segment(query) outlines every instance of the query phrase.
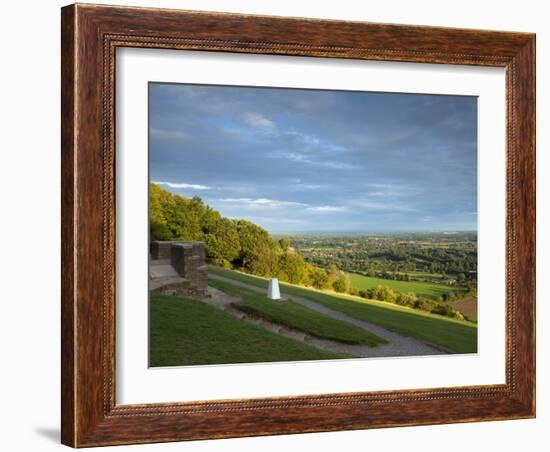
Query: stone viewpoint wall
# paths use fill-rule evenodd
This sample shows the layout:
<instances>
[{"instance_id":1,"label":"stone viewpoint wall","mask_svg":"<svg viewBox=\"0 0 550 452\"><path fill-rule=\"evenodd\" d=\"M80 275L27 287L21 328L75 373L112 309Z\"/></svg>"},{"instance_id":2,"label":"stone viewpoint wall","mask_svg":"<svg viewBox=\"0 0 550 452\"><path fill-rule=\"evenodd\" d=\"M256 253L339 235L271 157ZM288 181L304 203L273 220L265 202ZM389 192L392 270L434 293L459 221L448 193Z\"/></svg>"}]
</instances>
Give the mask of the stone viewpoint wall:
<instances>
[{"instance_id":1,"label":"stone viewpoint wall","mask_svg":"<svg viewBox=\"0 0 550 452\"><path fill-rule=\"evenodd\" d=\"M161 276L157 278L155 291L182 296L190 295L207 296L208 274L208 269L205 259L205 247L203 242L193 241L153 241L150 245L151 266L157 266L160 270L160 267L170 265L177 274L178 277L168 276L169 272L165 278Z\"/></svg>"}]
</instances>

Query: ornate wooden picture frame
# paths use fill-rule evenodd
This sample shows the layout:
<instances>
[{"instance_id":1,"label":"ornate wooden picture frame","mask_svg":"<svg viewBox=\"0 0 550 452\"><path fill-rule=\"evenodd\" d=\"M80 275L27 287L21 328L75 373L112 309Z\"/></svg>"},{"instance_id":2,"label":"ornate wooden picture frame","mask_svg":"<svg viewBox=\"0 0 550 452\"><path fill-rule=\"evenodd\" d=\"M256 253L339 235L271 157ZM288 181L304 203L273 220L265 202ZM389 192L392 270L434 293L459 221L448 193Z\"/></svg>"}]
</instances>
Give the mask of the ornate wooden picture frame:
<instances>
[{"instance_id":1,"label":"ornate wooden picture frame","mask_svg":"<svg viewBox=\"0 0 550 452\"><path fill-rule=\"evenodd\" d=\"M62 393L62 443L75 447L219 438L492 420L535 417L535 38L534 34L225 14L76 4L62 8ZM133 405L115 404L115 109L115 50L121 47L134 47L337 58L502 67L506 70L506 383L499 385L333 394L307 396Z\"/></svg>"}]
</instances>

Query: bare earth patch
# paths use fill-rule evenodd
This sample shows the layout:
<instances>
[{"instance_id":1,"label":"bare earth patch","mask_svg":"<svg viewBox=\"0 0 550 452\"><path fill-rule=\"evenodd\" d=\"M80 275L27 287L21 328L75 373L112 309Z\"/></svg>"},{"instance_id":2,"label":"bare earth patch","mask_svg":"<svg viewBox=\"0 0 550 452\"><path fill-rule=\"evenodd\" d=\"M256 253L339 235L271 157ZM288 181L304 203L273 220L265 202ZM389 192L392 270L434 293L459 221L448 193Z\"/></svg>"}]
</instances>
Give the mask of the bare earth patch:
<instances>
[{"instance_id":1,"label":"bare earth patch","mask_svg":"<svg viewBox=\"0 0 550 452\"><path fill-rule=\"evenodd\" d=\"M459 311L468 316L473 316L477 317L477 298L471 298L473 299L462 300L456 301L450 304L454 309Z\"/></svg>"}]
</instances>

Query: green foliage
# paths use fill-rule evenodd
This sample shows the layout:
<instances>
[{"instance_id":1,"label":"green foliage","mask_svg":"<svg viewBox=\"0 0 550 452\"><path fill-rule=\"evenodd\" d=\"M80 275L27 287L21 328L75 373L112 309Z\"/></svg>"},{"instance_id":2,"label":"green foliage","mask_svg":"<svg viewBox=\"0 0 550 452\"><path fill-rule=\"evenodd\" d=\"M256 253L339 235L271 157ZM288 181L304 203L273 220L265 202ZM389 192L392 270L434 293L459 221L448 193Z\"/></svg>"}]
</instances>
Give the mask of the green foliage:
<instances>
[{"instance_id":1,"label":"green foliage","mask_svg":"<svg viewBox=\"0 0 550 452\"><path fill-rule=\"evenodd\" d=\"M190 199L177 195L172 194L155 184L150 184L150 234L151 240L204 240L205 234L221 220L221 216L217 212L205 205L199 197L194 197Z\"/></svg>"},{"instance_id":2,"label":"green foliage","mask_svg":"<svg viewBox=\"0 0 550 452\"><path fill-rule=\"evenodd\" d=\"M382 286L378 286L368 290L368 298L377 300L382 301L390 302L392 303L396 301L397 295L393 290L388 287Z\"/></svg>"},{"instance_id":3,"label":"green foliage","mask_svg":"<svg viewBox=\"0 0 550 452\"><path fill-rule=\"evenodd\" d=\"M285 252L289 250L290 246L289 238L287 237L282 237L278 242L281 249Z\"/></svg>"},{"instance_id":4,"label":"green foliage","mask_svg":"<svg viewBox=\"0 0 550 452\"><path fill-rule=\"evenodd\" d=\"M342 293L346 293L350 292L351 287L350 278L348 274L344 272L340 271L336 279L333 283L333 289L337 292Z\"/></svg>"},{"instance_id":5,"label":"green foliage","mask_svg":"<svg viewBox=\"0 0 550 452\"><path fill-rule=\"evenodd\" d=\"M249 273L261 276L272 276L278 274L278 256L272 246L269 245L257 246L253 251L249 253L246 259L244 260L242 268Z\"/></svg>"},{"instance_id":6,"label":"green foliage","mask_svg":"<svg viewBox=\"0 0 550 452\"><path fill-rule=\"evenodd\" d=\"M317 289L323 290L329 288L329 279L328 275L326 271L318 267L311 266L309 273L309 281L308 285L309 285Z\"/></svg>"},{"instance_id":7,"label":"green foliage","mask_svg":"<svg viewBox=\"0 0 550 452\"><path fill-rule=\"evenodd\" d=\"M263 258L263 262L259 262L255 264L257 268L265 266L265 261L272 260L267 267L271 267L274 256L269 256L275 249L273 242L266 231L249 222L232 220L223 217L216 211L205 205L199 197L187 198L174 194L162 189L158 185L150 183L150 234L151 240L199 240L205 242L208 262L228 268L237 263L240 267L245 263L250 266L250 260ZM266 268L262 271L266 272L272 268Z\"/></svg>"},{"instance_id":8,"label":"green foliage","mask_svg":"<svg viewBox=\"0 0 550 452\"><path fill-rule=\"evenodd\" d=\"M232 265L236 268L241 268L249 273L264 276L271 276L276 274L278 266L278 248L275 242L271 238L267 231L256 225L246 220L236 220L236 225L239 238L240 248L237 258L232 261Z\"/></svg>"},{"instance_id":9,"label":"green foliage","mask_svg":"<svg viewBox=\"0 0 550 452\"><path fill-rule=\"evenodd\" d=\"M309 265L305 263L304 259L297 253L286 251L279 256L278 265L279 270L277 274L280 280L289 282L293 284L297 284L306 283L308 280L308 269Z\"/></svg>"},{"instance_id":10,"label":"green foliage","mask_svg":"<svg viewBox=\"0 0 550 452\"><path fill-rule=\"evenodd\" d=\"M438 304L433 302L433 301L426 298L420 298L415 301L413 305L415 309L419 309L427 312L431 312L437 305Z\"/></svg>"},{"instance_id":11,"label":"green foliage","mask_svg":"<svg viewBox=\"0 0 550 452\"><path fill-rule=\"evenodd\" d=\"M246 220L234 220L222 217L218 212L205 205L199 197L188 198L168 192L152 182L150 188L150 232L151 240L197 240L205 242L206 256L209 263L226 268L237 268L258 276L273 277L296 284L312 285L318 288L333 288L345 292L350 290L349 277L336 269L334 277L330 282L326 271L306 263L301 255L293 250L287 237L275 241L266 230Z\"/></svg>"},{"instance_id":12,"label":"green foliage","mask_svg":"<svg viewBox=\"0 0 550 452\"><path fill-rule=\"evenodd\" d=\"M204 240L206 247L207 256L212 264L223 266L227 268L231 268L231 262L235 260L239 255L241 249L238 231L234 221L224 218L219 218L208 228L208 232L204 234Z\"/></svg>"},{"instance_id":13,"label":"green foliage","mask_svg":"<svg viewBox=\"0 0 550 452\"><path fill-rule=\"evenodd\" d=\"M172 208L174 201L171 194L163 190L158 185L152 184L150 186L150 223L151 237L155 240L168 240L173 236L169 228L166 214L173 209Z\"/></svg>"},{"instance_id":14,"label":"green foliage","mask_svg":"<svg viewBox=\"0 0 550 452\"><path fill-rule=\"evenodd\" d=\"M399 293L396 298L396 304L403 306L413 307L418 300L415 294L411 292L407 292L409 293Z\"/></svg>"},{"instance_id":15,"label":"green foliage","mask_svg":"<svg viewBox=\"0 0 550 452\"><path fill-rule=\"evenodd\" d=\"M462 288L475 286L477 281L477 234L472 232L449 233L414 233L358 235L317 235L292 236L291 240L293 248L300 252L309 263L327 269L333 264L343 271L394 281L418 281L455 286ZM429 298L436 298L438 294L432 294Z\"/></svg>"},{"instance_id":16,"label":"green foliage","mask_svg":"<svg viewBox=\"0 0 550 452\"><path fill-rule=\"evenodd\" d=\"M450 305L441 303L442 304L438 304L436 307L435 306L431 312L437 314L446 316L451 317L453 317L454 313L454 311Z\"/></svg>"}]
</instances>

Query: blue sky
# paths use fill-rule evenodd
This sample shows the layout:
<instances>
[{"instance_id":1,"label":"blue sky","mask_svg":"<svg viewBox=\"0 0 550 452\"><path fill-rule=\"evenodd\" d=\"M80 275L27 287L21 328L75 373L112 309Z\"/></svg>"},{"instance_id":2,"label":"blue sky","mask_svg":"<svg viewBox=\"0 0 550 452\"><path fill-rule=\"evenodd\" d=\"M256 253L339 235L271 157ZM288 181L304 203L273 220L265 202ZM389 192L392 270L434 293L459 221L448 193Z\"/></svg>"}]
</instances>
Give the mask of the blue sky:
<instances>
[{"instance_id":1,"label":"blue sky","mask_svg":"<svg viewBox=\"0 0 550 452\"><path fill-rule=\"evenodd\" d=\"M310 232L373 232L477 230L477 101L475 97L217 86L150 83L149 90L150 179L168 190L189 197L197 195L226 217L247 219L274 233Z\"/></svg>"}]
</instances>

